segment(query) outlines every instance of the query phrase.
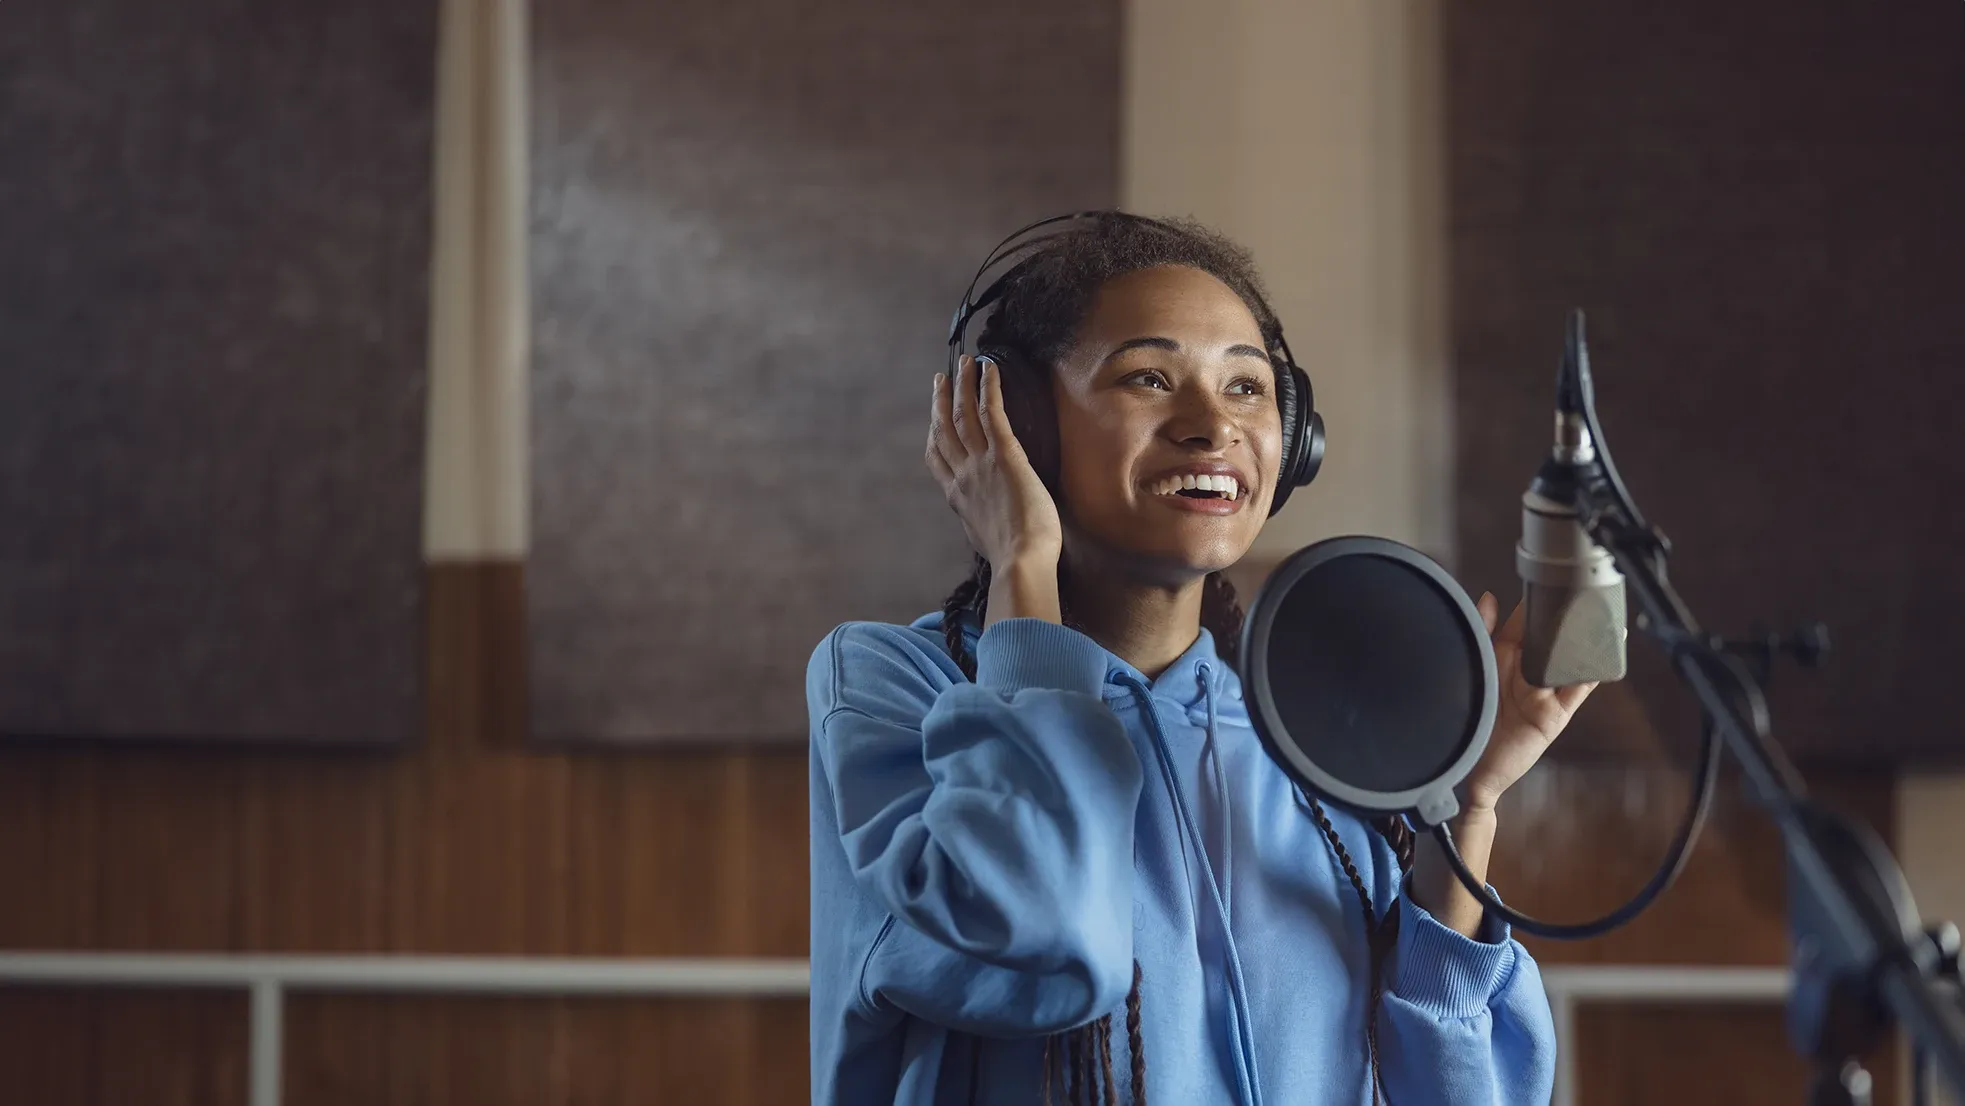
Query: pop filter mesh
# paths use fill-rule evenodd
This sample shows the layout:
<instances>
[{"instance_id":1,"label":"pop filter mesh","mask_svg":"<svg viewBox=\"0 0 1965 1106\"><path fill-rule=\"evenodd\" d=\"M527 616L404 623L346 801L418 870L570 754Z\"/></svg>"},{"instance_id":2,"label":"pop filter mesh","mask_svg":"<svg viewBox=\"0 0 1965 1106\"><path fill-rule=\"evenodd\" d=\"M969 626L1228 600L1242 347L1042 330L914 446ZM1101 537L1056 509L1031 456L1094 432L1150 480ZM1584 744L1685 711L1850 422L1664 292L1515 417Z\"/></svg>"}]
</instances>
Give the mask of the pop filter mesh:
<instances>
[{"instance_id":1,"label":"pop filter mesh","mask_svg":"<svg viewBox=\"0 0 1965 1106\"><path fill-rule=\"evenodd\" d=\"M1289 741L1332 777L1359 789L1392 792L1420 787L1446 773L1473 739L1482 714L1485 681L1481 650L1454 598L1415 567L1384 556L1349 553L1314 566L1288 588L1269 627L1265 674L1274 706Z\"/></svg>"}]
</instances>

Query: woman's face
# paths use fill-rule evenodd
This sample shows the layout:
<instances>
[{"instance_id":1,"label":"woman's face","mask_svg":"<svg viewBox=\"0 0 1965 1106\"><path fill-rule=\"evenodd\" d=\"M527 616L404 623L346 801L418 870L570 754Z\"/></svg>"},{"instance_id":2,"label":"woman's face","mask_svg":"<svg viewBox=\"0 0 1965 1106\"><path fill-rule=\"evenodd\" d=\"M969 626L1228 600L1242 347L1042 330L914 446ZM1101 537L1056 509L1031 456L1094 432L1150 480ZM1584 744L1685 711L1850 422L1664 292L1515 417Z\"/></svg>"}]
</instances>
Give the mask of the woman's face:
<instances>
[{"instance_id":1,"label":"woman's face","mask_svg":"<svg viewBox=\"0 0 1965 1106\"><path fill-rule=\"evenodd\" d=\"M1281 430L1275 378L1256 319L1237 294L1215 277L1190 266L1163 266L1121 275L1100 288L1072 351L1058 364L1053 383L1059 422L1060 480L1070 552L1153 584L1177 584L1236 563L1252 545L1267 515L1279 469Z\"/></svg>"}]
</instances>

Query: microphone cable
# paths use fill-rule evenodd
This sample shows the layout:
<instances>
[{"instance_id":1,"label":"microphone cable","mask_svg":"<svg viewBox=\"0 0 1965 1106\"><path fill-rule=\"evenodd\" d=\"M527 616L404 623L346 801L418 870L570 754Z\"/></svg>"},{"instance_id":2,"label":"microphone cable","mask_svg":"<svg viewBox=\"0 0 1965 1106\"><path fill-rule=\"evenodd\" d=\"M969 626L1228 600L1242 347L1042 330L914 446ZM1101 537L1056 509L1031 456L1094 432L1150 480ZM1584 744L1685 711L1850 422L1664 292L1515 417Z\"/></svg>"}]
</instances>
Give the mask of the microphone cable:
<instances>
[{"instance_id":1,"label":"microphone cable","mask_svg":"<svg viewBox=\"0 0 1965 1106\"><path fill-rule=\"evenodd\" d=\"M1601 917L1582 923L1548 922L1508 907L1471 873L1445 821L1429 828L1458 880L1487 912L1521 931L1554 940L1581 940L1597 937L1629 923L1651 905L1682 873L1710 809L1718 775L1721 748L1713 718L1702 710L1702 733L1691 797L1664 858L1643 887L1627 902ZM1599 422L1584 338L1584 314L1578 309L1570 314L1561 387L1573 387L1612 501L1610 524L1631 533L1645 548L1644 554L1654 559L1661 580L1670 542L1643 520L1617 471ZM1736 656L1700 635L1657 629L1644 622L1665 645L1676 662L1701 665L1716 682L1730 682L1746 702L1758 739L1767 739L1771 721L1761 687ZM1588 487L1578 486L1579 518L1587 508L1592 524L1602 520Z\"/></svg>"}]
</instances>

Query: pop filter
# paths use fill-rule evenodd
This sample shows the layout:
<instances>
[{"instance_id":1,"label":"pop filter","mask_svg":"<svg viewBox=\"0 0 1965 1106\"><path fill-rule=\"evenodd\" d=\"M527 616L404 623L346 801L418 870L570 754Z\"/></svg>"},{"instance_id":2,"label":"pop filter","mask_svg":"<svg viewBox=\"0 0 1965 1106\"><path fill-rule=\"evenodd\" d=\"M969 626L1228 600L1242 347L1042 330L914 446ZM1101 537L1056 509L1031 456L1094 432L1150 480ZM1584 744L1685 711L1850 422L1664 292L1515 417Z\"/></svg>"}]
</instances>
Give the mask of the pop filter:
<instances>
[{"instance_id":1,"label":"pop filter","mask_svg":"<svg viewBox=\"0 0 1965 1106\"><path fill-rule=\"evenodd\" d=\"M1384 538L1354 536L1325 540L1291 554L1263 584L1245 619L1240 651L1241 675L1255 730L1269 755L1288 776L1311 793L1365 816L1412 814L1424 825L1437 825L1459 811L1454 789L1470 772L1485 748L1497 713L1497 668L1493 648L1478 609L1444 568L1415 549Z\"/></svg>"}]
</instances>

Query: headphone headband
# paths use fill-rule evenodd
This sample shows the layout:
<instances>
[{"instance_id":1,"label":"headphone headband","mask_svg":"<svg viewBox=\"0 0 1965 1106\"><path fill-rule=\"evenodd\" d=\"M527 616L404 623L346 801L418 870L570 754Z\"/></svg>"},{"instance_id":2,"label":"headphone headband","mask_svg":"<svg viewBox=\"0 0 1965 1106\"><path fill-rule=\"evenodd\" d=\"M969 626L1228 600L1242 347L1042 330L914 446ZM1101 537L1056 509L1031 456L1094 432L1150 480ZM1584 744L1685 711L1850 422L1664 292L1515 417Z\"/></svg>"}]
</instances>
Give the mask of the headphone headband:
<instances>
[{"instance_id":1,"label":"headphone headband","mask_svg":"<svg viewBox=\"0 0 1965 1106\"><path fill-rule=\"evenodd\" d=\"M959 356L967 327L977 313L990 305L1002 295L1010 280L1030 259L1024 258L985 287L980 297L975 290L992 268L1007 261L1014 255L1031 251L1064 231L1060 224L1105 216L1124 216L1120 211L1084 210L1043 218L1020 228L1004 238L989 252L969 283L951 320L949 338L949 371L952 377ZM1058 228L1043 234L1033 235L1034 231L1053 226Z\"/></svg>"},{"instance_id":2,"label":"headphone headband","mask_svg":"<svg viewBox=\"0 0 1965 1106\"><path fill-rule=\"evenodd\" d=\"M950 321L947 372L954 377L968 330L976 315L999 300L1013 279L1035 261L1033 251L1081 221L1112 218L1129 220L1175 231L1167 223L1145 216L1110 209L1077 211L1037 220L1009 234L989 252L968 285ZM1264 305L1274 326L1275 340L1269 356L1278 363L1279 405L1283 419L1284 445L1280 478L1271 506L1271 513L1280 508L1294 488L1310 483L1319 469L1324 451L1323 419L1314 408L1309 376L1296 362L1273 310ZM992 269L1010 262L1017 259L978 294L977 287Z\"/></svg>"}]
</instances>

